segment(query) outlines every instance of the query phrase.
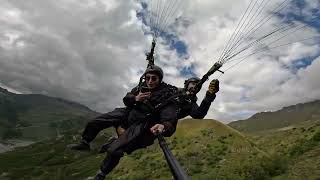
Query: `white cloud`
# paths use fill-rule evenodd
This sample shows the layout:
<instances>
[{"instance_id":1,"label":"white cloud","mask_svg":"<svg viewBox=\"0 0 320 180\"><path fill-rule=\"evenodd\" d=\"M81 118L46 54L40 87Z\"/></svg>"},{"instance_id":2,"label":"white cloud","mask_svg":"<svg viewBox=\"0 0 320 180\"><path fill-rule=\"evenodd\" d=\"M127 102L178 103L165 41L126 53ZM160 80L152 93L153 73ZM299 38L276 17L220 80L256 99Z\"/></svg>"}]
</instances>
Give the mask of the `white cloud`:
<instances>
[{"instance_id":1,"label":"white cloud","mask_svg":"<svg viewBox=\"0 0 320 180\"><path fill-rule=\"evenodd\" d=\"M49 95L61 97L77 101L100 111L110 110L116 105L121 105L122 97L127 90L122 88L124 84L128 84L128 78L133 75L127 71L131 68L137 68L145 64L142 52L148 44L138 23L127 23L126 27L121 26L127 22L137 21L132 15L132 9L136 4L123 1L94 1L97 3L91 3L92 1L22 1L10 1L10 3L0 1L1 5L5 4L8 9L15 9L23 14L15 16L15 23L2 14L0 19L2 24L0 33L1 47L0 75L2 83L13 88L26 93L44 93ZM15 44L23 48L13 47L14 42L21 42ZM11 49L6 48L11 45Z\"/></svg>"},{"instance_id":2,"label":"white cloud","mask_svg":"<svg viewBox=\"0 0 320 180\"><path fill-rule=\"evenodd\" d=\"M151 36L144 33L147 28L136 16L136 10L142 10L139 1L111 0L70 0L46 1L38 0L20 1L14 0L10 1L0 0L0 82L4 85L25 93L43 93L53 96L57 96L79 102L99 111L106 111L122 105L122 98L126 92L136 85L140 76L147 64L144 53L149 50L151 42ZM300 43L287 46L260 53L250 57L234 68L227 71L225 75L215 75L210 79L219 77L221 84L221 89L207 117L227 121L245 118L257 111L275 110L284 106L320 98L317 71L319 64L319 58L306 68L294 69L295 61L310 56L316 56L319 52L319 45L306 41ZM185 77L180 72L182 68L193 67L196 75L201 76L217 61L236 26L239 19L250 1L214 0L182 0L181 7L183 11L175 27L170 27L170 33L176 38L186 43L190 57L180 57L175 50L166 45L167 41L159 37L156 52L156 63L164 68L166 81L182 88ZM275 44L275 46L319 34L314 28L310 27ZM252 36L258 37L274 28L276 24L280 22L281 18L272 18L261 30ZM319 3L311 0L303 10L305 15L312 7L318 7ZM199 95L199 104L208 85L208 81ZM274 5L275 1L270 1L270 5L265 9L264 14ZM252 49L238 56L242 57L257 50ZM223 70L234 63L224 64Z\"/></svg>"}]
</instances>

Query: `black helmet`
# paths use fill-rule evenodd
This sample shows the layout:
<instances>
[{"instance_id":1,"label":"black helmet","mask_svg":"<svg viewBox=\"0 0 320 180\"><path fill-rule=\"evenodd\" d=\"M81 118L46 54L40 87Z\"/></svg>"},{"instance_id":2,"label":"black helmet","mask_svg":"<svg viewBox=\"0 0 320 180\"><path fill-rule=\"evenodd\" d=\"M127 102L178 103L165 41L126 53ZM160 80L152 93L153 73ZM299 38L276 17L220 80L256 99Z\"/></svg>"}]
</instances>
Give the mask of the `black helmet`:
<instances>
[{"instance_id":1,"label":"black helmet","mask_svg":"<svg viewBox=\"0 0 320 180\"><path fill-rule=\"evenodd\" d=\"M190 79L185 80L184 85L184 87L186 90L190 82L194 82L198 83L201 79L197 77L191 77L193 78L188 78Z\"/></svg>"},{"instance_id":2,"label":"black helmet","mask_svg":"<svg viewBox=\"0 0 320 180\"><path fill-rule=\"evenodd\" d=\"M144 76L148 73L155 74L159 76L160 83L162 81L163 77L163 70L158 66L154 65L149 67L148 67L145 72L144 75Z\"/></svg>"}]
</instances>

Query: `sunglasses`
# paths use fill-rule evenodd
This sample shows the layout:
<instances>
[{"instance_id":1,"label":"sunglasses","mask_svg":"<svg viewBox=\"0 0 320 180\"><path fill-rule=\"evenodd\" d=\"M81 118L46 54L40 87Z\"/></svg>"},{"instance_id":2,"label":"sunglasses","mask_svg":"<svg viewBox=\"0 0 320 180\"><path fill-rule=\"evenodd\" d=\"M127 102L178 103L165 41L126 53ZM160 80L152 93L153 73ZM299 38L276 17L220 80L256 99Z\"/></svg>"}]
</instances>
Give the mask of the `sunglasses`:
<instances>
[{"instance_id":1,"label":"sunglasses","mask_svg":"<svg viewBox=\"0 0 320 180\"><path fill-rule=\"evenodd\" d=\"M146 75L145 78L146 81L151 81L149 80L153 81L157 81L159 78L156 76Z\"/></svg>"}]
</instances>

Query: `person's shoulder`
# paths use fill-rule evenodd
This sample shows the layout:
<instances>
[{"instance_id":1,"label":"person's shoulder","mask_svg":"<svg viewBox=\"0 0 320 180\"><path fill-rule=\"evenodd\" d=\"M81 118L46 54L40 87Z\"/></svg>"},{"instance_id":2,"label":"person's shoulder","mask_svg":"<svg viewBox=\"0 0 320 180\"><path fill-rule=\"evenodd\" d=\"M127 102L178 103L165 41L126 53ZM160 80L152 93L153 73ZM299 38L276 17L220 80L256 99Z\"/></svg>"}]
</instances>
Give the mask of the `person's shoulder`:
<instances>
[{"instance_id":1,"label":"person's shoulder","mask_svg":"<svg viewBox=\"0 0 320 180\"><path fill-rule=\"evenodd\" d=\"M198 99L196 95L190 95L186 94L184 89L182 89L181 92L182 92L182 96L179 97L181 98L185 101L189 103L196 103Z\"/></svg>"},{"instance_id":2,"label":"person's shoulder","mask_svg":"<svg viewBox=\"0 0 320 180\"><path fill-rule=\"evenodd\" d=\"M184 88L178 88L178 92L181 93L185 94L186 92Z\"/></svg>"},{"instance_id":3,"label":"person's shoulder","mask_svg":"<svg viewBox=\"0 0 320 180\"><path fill-rule=\"evenodd\" d=\"M163 88L164 88L173 90L178 91L179 88L173 85L163 82L161 84L162 89Z\"/></svg>"},{"instance_id":4,"label":"person's shoulder","mask_svg":"<svg viewBox=\"0 0 320 180\"><path fill-rule=\"evenodd\" d=\"M132 88L131 92L135 92L139 91L139 86L134 86L136 87Z\"/></svg>"},{"instance_id":5,"label":"person's shoulder","mask_svg":"<svg viewBox=\"0 0 320 180\"><path fill-rule=\"evenodd\" d=\"M198 99L199 98L195 95L194 95L190 97L191 102L196 103Z\"/></svg>"}]
</instances>

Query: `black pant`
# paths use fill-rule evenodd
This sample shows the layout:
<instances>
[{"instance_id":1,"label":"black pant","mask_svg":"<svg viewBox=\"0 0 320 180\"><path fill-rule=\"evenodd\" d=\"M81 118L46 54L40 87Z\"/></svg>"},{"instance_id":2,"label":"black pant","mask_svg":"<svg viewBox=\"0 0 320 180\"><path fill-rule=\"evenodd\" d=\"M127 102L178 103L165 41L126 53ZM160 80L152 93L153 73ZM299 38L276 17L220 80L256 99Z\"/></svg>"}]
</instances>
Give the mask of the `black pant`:
<instances>
[{"instance_id":1,"label":"black pant","mask_svg":"<svg viewBox=\"0 0 320 180\"><path fill-rule=\"evenodd\" d=\"M99 116L88 122L82 135L82 140L83 140L88 143L89 143L96 137L98 133L104 129L111 127L117 127L122 124L124 124L124 121L126 121L128 115L128 110L125 108L115 108L113 111L103 114Z\"/></svg>"},{"instance_id":2,"label":"black pant","mask_svg":"<svg viewBox=\"0 0 320 180\"><path fill-rule=\"evenodd\" d=\"M105 175L109 173L116 167L120 160L123 156L125 152L129 154L138 149L144 148L153 144L153 143L156 138L148 129L145 129L143 124L141 125L137 125L131 126L117 139L111 143L108 149L107 154L100 167L101 172Z\"/></svg>"}]
</instances>

